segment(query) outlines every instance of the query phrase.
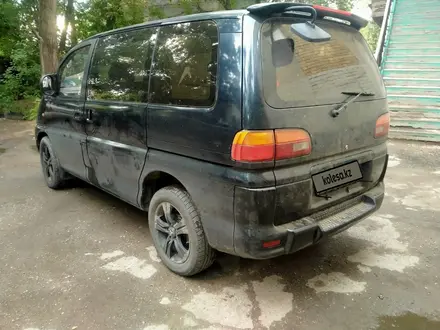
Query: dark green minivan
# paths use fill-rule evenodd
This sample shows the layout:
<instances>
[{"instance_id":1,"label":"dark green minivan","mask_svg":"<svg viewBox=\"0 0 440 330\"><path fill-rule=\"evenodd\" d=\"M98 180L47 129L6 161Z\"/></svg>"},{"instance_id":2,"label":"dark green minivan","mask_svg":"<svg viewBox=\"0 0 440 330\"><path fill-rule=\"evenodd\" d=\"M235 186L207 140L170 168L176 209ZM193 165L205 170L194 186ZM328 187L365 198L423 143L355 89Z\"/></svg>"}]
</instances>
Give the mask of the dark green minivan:
<instances>
[{"instance_id":1,"label":"dark green minivan","mask_svg":"<svg viewBox=\"0 0 440 330\"><path fill-rule=\"evenodd\" d=\"M41 79L43 95L36 127L36 139L40 154L44 177L49 187L59 188L72 177L77 177L143 210L148 211L149 228L157 251L166 266L176 273L187 276L198 273L211 265L217 250L247 258L263 259L292 253L346 229L378 209L384 198L384 180L388 157L386 144L389 127L389 117L384 86L374 58L359 30L368 23L354 14L329 8L289 3L269 3L250 6L245 10L206 13L151 22L102 33L83 41L69 52L61 62L57 72Z\"/></svg>"}]
</instances>

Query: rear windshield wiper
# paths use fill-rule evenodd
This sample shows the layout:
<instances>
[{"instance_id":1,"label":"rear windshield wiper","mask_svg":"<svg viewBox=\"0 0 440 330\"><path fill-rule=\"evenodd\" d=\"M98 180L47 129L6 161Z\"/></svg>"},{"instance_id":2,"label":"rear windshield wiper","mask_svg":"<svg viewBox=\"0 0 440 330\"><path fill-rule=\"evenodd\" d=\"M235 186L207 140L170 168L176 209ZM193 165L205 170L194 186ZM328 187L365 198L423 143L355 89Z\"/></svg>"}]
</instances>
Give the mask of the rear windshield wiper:
<instances>
[{"instance_id":1,"label":"rear windshield wiper","mask_svg":"<svg viewBox=\"0 0 440 330\"><path fill-rule=\"evenodd\" d=\"M331 111L331 116L335 117L339 116L340 113L347 108L347 106L361 96L372 96L376 95L374 93L362 92L343 92L340 94L349 95L349 97L344 101L336 108Z\"/></svg>"}]
</instances>

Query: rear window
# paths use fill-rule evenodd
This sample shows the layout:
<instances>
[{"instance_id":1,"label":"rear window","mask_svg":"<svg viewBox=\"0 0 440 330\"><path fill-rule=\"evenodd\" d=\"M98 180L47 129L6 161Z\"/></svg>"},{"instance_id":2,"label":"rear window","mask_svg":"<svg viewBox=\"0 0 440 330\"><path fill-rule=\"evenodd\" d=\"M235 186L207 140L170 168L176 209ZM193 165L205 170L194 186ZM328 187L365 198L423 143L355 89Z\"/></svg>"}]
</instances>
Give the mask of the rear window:
<instances>
[{"instance_id":1,"label":"rear window","mask_svg":"<svg viewBox=\"0 0 440 330\"><path fill-rule=\"evenodd\" d=\"M285 19L277 18L268 20L263 24L261 33L262 43L262 61L264 96L267 103L272 107L276 108L301 107L336 103L348 98L343 92L362 92L375 94L374 96L362 97L369 99L385 98L385 94L380 75L373 57L361 34L355 29L338 24L320 21L317 25L326 30L331 36L331 40L324 42L309 42L294 34L291 30L292 19ZM283 39L288 39L288 42L276 42Z\"/></svg>"}]
</instances>

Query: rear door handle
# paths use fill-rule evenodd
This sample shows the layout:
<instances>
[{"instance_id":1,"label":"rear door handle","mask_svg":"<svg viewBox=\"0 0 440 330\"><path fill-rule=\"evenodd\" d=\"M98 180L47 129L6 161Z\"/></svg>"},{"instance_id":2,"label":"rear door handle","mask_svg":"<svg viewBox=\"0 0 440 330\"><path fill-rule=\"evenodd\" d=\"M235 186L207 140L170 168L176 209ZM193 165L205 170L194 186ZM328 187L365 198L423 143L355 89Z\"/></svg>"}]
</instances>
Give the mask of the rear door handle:
<instances>
[{"instance_id":1,"label":"rear door handle","mask_svg":"<svg viewBox=\"0 0 440 330\"><path fill-rule=\"evenodd\" d=\"M86 122L89 123L93 123L92 114L93 110L91 109L86 109Z\"/></svg>"}]
</instances>

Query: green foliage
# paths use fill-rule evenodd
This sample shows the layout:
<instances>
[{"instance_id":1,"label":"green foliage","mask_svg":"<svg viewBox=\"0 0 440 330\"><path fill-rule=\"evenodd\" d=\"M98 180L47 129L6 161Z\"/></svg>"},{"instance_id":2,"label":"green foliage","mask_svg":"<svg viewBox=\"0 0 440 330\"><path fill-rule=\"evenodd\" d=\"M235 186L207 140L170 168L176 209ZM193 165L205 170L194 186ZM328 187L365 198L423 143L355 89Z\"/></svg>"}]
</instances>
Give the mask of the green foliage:
<instances>
[{"instance_id":1,"label":"green foliage","mask_svg":"<svg viewBox=\"0 0 440 330\"><path fill-rule=\"evenodd\" d=\"M6 117L10 116L26 120L34 120L37 116L40 99L36 97L28 97L28 98L20 100L15 101L5 104L0 103L0 106L2 106L0 113L4 112L3 113Z\"/></svg>"},{"instance_id":2,"label":"green foliage","mask_svg":"<svg viewBox=\"0 0 440 330\"><path fill-rule=\"evenodd\" d=\"M32 101L31 106L32 107L26 108L29 109L25 112L24 117L25 120L35 120L38 114L38 111L40 103L40 99L38 98L34 98L30 100Z\"/></svg>"},{"instance_id":3,"label":"green foliage","mask_svg":"<svg viewBox=\"0 0 440 330\"><path fill-rule=\"evenodd\" d=\"M365 28L361 30L361 32L368 44L373 53L374 52L375 52L378 40L380 33L380 26L373 22L370 22Z\"/></svg>"},{"instance_id":4,"label":"green foliage","mask_svg":"<svg viewBox=\"0 0 440 330\"><path fill-rule=\"evenodd\" d=\"M20 106L23 100L33 99L38 93L38 86L40 75L40 67L39 48L38 41L31 30L32 26L30 21L31 17L31 11L30 4L32 0L15 1L11 0L0 0L0 53L7 65L0 74L0 112L14 112L22 113L29 108Z\"/></svg>"},{"instance_id":5,"label":"green foliage","mask_svg":"<svg viewBox=\"0 0 440 330\"><path fill-rule=\"evenodd\" d=\"M15 41L18 37L19 29L19 9L12 0L0 0L0 56L5 57L9 57Z\"/></svg>"},{"instance_id":6,"label":"green foliage","mask_svg":"<svg viewBox=\"0 0 440 330\"><path fill-rule=\"evenodd\" d=\"M5 72L2 83L0 86L0 97L10 100L18 100L37 93L36 86L38 86L40 73L39 56L37 52L32 52L29 47L36 46L23 41L21 41L12 49L10 58L11 60L11 65Z\"/></svg>"},{"instance_id":7,"label":"green foliage","mask_svg":"<svg viewBox=\"0 0 440 330\"><path fill-rule=\"evenodd\" d=\"M336 0L335 3L337 8L341 10L350 11L352 10L353 6L353 1L351 0Z\"/></svg>"},{"instance_id":8,"label":"green foliage","mask_svg":"<svg viewBox=\"0 0 440 330\"><path fill-rule=\"evenodd\" d=\"M202 12L206 11L206 7L210 2L212 6L214 1L206 0L179 0L177 3L172 0L168 0L172 6L173 4L182 9L182 14L190 14ZM252 1L240 0L217 0L219 6L215 9L223 10L222 9L228 10L242 8L246 7L251 4Z\"/></svg>"},{"instance_id":9,"label":"green foliage","mask_svg":"<svg viewBox=\"0 0 440 330\"><path fill-rule=\"evenodd\" d=\"M143 22L146 12L146 0L90 0L78 9L78 36L80 39L84 39L92 35L102 32L125 26L131 25Z\"/></svg>"},{"instance_id":10,"label":"green foliage","mask_svg":"<svg viewBox=\"0 0 440 330\"><path fill-rule=\"evenodd\" d=\"M154 18L161 19L166 18L166 15L163 9L158 6L149 6L148 9L148 14L149 16Z\"/></svg>"},{"instance_id":11,"label":"green foliage","mask_svg":"<svg viewBox=\"0 0 440 330\"><path fill-rule=\"evenodd\" d=\"M183 8L183 13L186 15L193 14L194 10L192 9L194 8L193 4L189 1L183 1L181 4L182 10Z\"/></svg>"},{"instance_id":12,"label":"green foliage","mask_svg":"<svg viewBox=\"0 0 440 330\"><path fill-rule=\"evenodd\" d=\"M236 9L237 7L237 0L218 0L219 2L223 7L226 10Z\"/></svg>"}]
</instances>

